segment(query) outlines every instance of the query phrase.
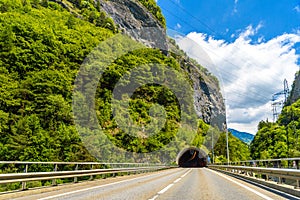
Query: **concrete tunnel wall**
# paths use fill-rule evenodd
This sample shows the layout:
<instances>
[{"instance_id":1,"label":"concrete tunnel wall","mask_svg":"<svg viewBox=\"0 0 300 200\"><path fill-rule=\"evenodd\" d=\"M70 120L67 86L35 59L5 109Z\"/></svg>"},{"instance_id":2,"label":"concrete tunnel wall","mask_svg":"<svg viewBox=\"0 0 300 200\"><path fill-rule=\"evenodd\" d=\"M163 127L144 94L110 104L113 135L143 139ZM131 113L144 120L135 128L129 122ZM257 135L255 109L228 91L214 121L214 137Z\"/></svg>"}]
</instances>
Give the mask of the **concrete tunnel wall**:
<instances>
[{"instance_id":1,"label":"concrete tunnel wall","mask_svg":"<svg viewBox=\"0 0 300 200\"><path fill-rule=\"evenodd\" d=\"M207 158L208 156L205 151L195 147L188 147L190 148L186 148L179 152L178 156L177 154L176 162L179 166L180 167L205 167L207 164Z\"/></svg>"}]
</instances>

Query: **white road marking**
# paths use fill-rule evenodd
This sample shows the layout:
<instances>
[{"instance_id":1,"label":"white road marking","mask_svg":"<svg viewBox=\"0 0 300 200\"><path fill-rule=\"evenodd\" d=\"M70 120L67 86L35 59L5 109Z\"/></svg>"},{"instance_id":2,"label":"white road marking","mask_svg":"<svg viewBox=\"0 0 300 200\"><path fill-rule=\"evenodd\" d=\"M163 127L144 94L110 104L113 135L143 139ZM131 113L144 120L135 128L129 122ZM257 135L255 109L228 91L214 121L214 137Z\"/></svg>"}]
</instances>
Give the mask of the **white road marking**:
<instances>
[{"instance_id":1,"label":"white road marking","mask_svg":"<svg viewBox=\"0 0 300 200\"><path fill-rule=\"evenodd\" d=\"M126 182L131 181L138 179L145 178L151 176L153 176L153 174L150 174L146 176L138 177L134 178L120 181L116 182L103 185L97 186L92 187L78 190L68 192L60 194L55 195L42 198L38 199L39 200L46 200L55 198L64 196L73 194L82 192L86 191L100 188L108 186L115 185L117 184Z\"/></svg>"},{"instance_id":2,"label":"white road marking","mask_svg":"<svg viewBox=\"0 0 300 200\"><path fill-rule=\"evenodd\" d=\"M170 184L166 187L157 193L160 195L164 193L173 186L174 186L173 182L172 184Z\"/></svg>"},{"instance_id":3,"label":"white road marking","mask_svg":"<svg viewBox=\"0 0 300 200\"><path fill-rule=\"evenodd\" d=\"M164 193L168 190L178 182L184 177L192 171L192 169L189 170L179 178L174 181L172 181L174 182L170 184L157 193L155 196L150 199L147 200L154 200L159 197L159 195L163 194Z\"/></svg>"},{"instance_id":4,"label":"white road marking","mask_svg":"<svg viewBox=\"0 0 300 200\"><path fill-rule=\"evenodd\" d=\"M154 200L160 195L156 195L152 198L148 200Z\"/></svg>"},{"instance_id":5,"label":"white road marking","mask_svg":"<svg viewBox=\"0 0 300 200\"><path fill-rule=\"evenodd\" d=\"M180 178L179 178L172 183L176 183L180 181L182 179Z\"/></svg>"},{"instance_id":6,"label":"white road marking","mask_svg":"<svg viewBox=\"0 0 300 200\"><path fill-rule=\"evenodd\" d=\"M190 169L190 170L181 176L181 178L185 177L188 173L190 173L192 169Z\"/></svg>"},{"instance_id":7,"label":"white road marking","mask_svg":"<svg viewBox=\"0 0 300 200\"><path fill-rule=\"evenodd\" d=\"M239 179L250 182L251 183L255 185L257 185L263 188L267 189L271 191L276 191L276 192L286 196L288 196L294 199L298 199L300 200L300 198L287 193L285 193L279 190L272 188L269 187L265 185L263 185L259 183L254 182L243 178L239 177Z\"/></svg>"},{"instance_id":8,"label":"white road marking","mask_svg":"<svg viewBox=\"0 0 300 200\"><path fill-rule=\"evenodd\" d=\"M230 181L246 189L251 192L252 192L261 197L267 200L275 200L273 199L272 198L265 195L253 189L238 182L220 173L213 170L207 169L210 171Z\"/></svg>"}]
</instances>

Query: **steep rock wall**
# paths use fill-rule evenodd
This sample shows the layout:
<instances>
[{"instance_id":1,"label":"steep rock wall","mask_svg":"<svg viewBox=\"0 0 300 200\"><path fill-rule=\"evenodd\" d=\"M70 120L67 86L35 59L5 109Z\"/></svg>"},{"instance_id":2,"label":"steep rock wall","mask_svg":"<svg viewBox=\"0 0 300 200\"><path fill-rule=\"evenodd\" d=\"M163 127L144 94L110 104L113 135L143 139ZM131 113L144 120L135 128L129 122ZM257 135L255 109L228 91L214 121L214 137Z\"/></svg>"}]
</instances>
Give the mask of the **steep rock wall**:
<instances>
[{"instance_id":1,"label":"steep rock wall","mask_svg":"<svg viewBox=\"0 0 300 200\"><path fill-rule=\"evenodd\" d=\"M143 43L147 46L154 48L163 49L161 50L167 51L168 47L166 37L166 31L154 16L144 7L138 2L134 0L111 0L107 1L103 0L100 0L101 5L105 12L112 17L116 24L118 24L120 29L131 36L138 41Z\"/></svg>"},{"instance_id":2,"label":"steep rock wall","mask_svg":"<svg viewBox=\"0 0 300 200\"><path fill-rule=\"evenodd\" d=\"M193 82L194 94L194 104L197 115L205 122L214 126L216 126L221 130L226 130L226 114L225 109L224 100L220 91L219 83L213 76L205 74L205 72L203 72L196 66L189 62L184 64L188 66L186 69L190 78Z\"/></svg>"},{"instance_id":3,"label":"steep rock wall","mask_svg":"<svg viewBox=\"0 0 300 200\"><path fill-rule=\"evenodd\" d=\"M295 78L292 88L289 98L289 103L291 104L297 101L300 97L300 73L298 72L295 77Z\"/></svg>"},{"instance_id":4,"label":"steep rock wall","mask_svg":"<svg viewBox=\"0 0 300 200\"><path fill-rule=\"evenodd\" d=\"M133 38L149 47L162 49L163 53L167 54L165 51L169 50L169 46L173 44L168 43L166 31L152 14L138 2L134 0L108 0L110 1L100 0L101 5L105 12L110 15L121 30L133 37ZM186 60L181 63L181 66L188 74L193 83L194 93L194 104L197 115L207 123L216 126L221 130L226 129L226 115L224 102L219 86L218 82L214 77L203 72L196 66Z\"/></svg>"}]
</instances>

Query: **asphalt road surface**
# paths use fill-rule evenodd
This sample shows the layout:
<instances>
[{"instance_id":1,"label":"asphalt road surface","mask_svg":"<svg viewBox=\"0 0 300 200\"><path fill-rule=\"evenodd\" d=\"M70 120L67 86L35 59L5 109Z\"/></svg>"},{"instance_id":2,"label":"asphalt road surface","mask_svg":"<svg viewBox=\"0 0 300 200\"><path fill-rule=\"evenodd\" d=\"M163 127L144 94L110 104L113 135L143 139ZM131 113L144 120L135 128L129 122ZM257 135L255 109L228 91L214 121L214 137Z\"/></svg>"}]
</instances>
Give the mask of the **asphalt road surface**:
<instances>
[{"instance_id":1,"label":"asphalt road surface","mask_svg":"<svg viewBox=\"0 0 300 200\"><path fill-rule=\"evenodd\" d=\"M36 190L21 192L14 194L0 195L0 199L34 200L32 199L47 200L61 199L66 200L90 200L95 199L112 200L117 199L121 200L125 199L132 200L164 200L168 199L183 200L196 200L201 199L206 200L218 199L231 200L280 199L298 199L291 196L282 196L232 177L214 171L206 168L178 168L151 173L120 177L74 184L63 186L52 187L48 189Z\"/></svg>"}]
</instances>

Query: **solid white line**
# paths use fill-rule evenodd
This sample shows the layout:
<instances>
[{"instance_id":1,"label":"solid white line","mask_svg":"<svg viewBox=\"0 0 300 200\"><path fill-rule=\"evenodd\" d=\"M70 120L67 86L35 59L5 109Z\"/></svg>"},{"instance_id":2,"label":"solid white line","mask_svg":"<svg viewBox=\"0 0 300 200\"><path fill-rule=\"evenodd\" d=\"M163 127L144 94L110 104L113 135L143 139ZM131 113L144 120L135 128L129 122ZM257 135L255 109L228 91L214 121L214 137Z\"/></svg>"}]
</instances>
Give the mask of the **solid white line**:
<instances>
[{"instance_id":1,"label":"solid white line","mask_svg":"<svg viewBox=\"0 0 300 200\"><path fill-rule=\"evenodd\" d=\"M250 191L263 198L267 200L273 200L272 198L265 195L253 189L238 182L220 173L213 170L207 169L210 171L230 181L248 190L249 191Z\"/></svg>"},{"instance_id":2,"label":"solid white line","mask_svg":"<svg viewBox=\"0 0 300 200\"><path fill-rule=\"evenodd\" d=\"M272 188L262 184L254 182L250 180L245 179L241 177L237 178L243 180L247 182L247 181L253 184L261 187L272 191L276 191L276 192L281 194L282 195L288 196L293 198L294 199L298 199L300 200L300 198L287 193L281 191L274 188Z\"/></svg>"},{"instance_id":3,"label":"solid white line","mask_svg":"<svg viewBox=\"0 0 300 200\"><path fill-rule=\"evenodd\" d=\"M155 175L153 174L148 174L150 175L140 177L132 178L133 179L128 179L116 182L103 185L91 187L83 189L72 191L60 194L55 195L42 198L38 199L39 200L46 200L55 198L64 196L73 194L82 192L86 191L100 188L108 186L115 185L117 184L126 182L131 181L138 179L146 178L147 177Z\"/></svg>"}]
</instances>

